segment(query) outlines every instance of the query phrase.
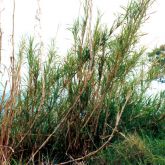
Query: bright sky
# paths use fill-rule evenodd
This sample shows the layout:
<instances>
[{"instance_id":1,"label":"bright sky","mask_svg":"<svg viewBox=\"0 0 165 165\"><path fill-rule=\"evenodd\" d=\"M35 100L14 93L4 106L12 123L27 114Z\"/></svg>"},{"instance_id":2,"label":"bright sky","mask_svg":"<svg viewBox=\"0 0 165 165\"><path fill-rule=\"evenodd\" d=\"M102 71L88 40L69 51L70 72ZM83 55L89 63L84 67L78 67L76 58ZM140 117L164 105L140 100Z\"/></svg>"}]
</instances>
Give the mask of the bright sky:
<instances>
[{"instance_id":1,"label":"bright sky","mask_svg":"<svg viewBox=\"0 0 165 165\"><path fill-rule=\"evenodd\" d=\"M64 54L66 50L70 45L70 41L71 37L69 31L66 29L72 24L74 19L78 16L80 7L80 0L41 0L42 18L41 17L42 25L42 30L43 40L47 42L52 38L56 37L57 45L60 52ZM153 46L165 43L165 22L163 20L165 13L164 7L165 5L165 0L157 0L151 8L151 12L155 11L156 13L152 14L149 21L145 25L142 30L149 34L143 38L142 43L148 47L152 48ZM15 34L16 44L19 41L21 36L28 34L34 35L35 17L37 6L36 0L15 0L16 4L15 23ZM121 11L120 6L126 4L128 0L93 0L94 7L93 8L94 15L96 14L96 10L99 9L103 14L103 23L111 24L114 17L114 13ZM11 17L12 19L12 0L0 0L1 4L0 5L1 8L4 8L4 10L1 14L1 20L3 31L3 45L6 45L4 49L8 49L10 39L12 24ZM8 50L3 50L3 60L7 61L5 53Z\"/></svg>"},{"instance_id":2,"label":"bright sky","mask_svg":"<svg viewBox=\"0 0 165 165\"><path fill-rule=\"evenodd\" d=\"M51 39L56 37L56 45L60 54L63 56L71 44L71 39L70 32L66 29L73 23L74 19L78 16L80 8L80 0L41 0L42 18L41 16L42 35L43 39L46 45ZM148 33L141 41L145 46L152 49L157 45L164 44L165 42L165 23L164 19L165 13L165 0L156 0L149 12L156 12L151 15L148 21L142 29L143 33ZM20 39L22 35L34 35L34 29L36 22L35 18L37 6L37 0L15 0L16 4L15 21L15 32L16 48L19 43ZM3 34L2 63L9 64L9 58L11 51L11 46L10 42L12 29L12 16L13 0L0 0L0 10L5 9L1 13L0 18ZM117 13L121 11L120 5L127 4L128 0L93 0L93 12L95 17L98 8L104 15L103 16L102 22L111 25L114 19L114 13Z\"/></svg>"}]
</instances>

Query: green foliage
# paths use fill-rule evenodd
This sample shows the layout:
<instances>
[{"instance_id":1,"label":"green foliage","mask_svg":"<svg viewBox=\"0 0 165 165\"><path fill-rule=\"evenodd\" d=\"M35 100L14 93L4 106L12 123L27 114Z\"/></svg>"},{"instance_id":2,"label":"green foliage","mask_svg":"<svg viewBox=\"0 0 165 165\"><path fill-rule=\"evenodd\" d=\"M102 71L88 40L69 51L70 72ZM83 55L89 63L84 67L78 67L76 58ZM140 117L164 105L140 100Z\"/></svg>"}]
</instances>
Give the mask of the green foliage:
<instances>
[{"instance_id":1,"label":"green foliage","mask_svg":"<svg viewBox=\"0 0 165 165\"><path fill-rule=\"evenodd\" d=\"M164 149L164 145L165 141L159 139L155 140L151 137L147 137L145 134L142 139L141 137L140 137L136 134L130 134L125 137L123 137L124 139L112 144L113 145L103 151L102 152L102 153L95 158L90 160L89 163L90 164L94 164L98 165L104 162L104 164L121 164L128 165L135 164L139 165L155 164L159 164L163 165L165 163L164 154L165 156Z\"/></svg>"}]
</instances>

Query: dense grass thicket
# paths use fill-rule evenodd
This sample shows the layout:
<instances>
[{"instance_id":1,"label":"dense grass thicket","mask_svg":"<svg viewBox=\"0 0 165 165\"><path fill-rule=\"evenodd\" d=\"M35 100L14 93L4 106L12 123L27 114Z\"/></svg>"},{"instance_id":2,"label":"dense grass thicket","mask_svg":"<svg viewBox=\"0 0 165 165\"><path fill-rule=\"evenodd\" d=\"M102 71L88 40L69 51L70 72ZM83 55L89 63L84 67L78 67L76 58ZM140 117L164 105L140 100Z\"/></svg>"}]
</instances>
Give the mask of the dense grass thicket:
<instances>
[{"instance_id":1,"label":"dense grass thicket","mask_svg":"<svg viewBox=\"0 0 165 165\"><path fill-rule=\"evenodd\" d=\"M92 31L90 28L90 8L87 0L84 6L84 15L76 20L70 30L73 36L73 46L68 51L64 60L61 60L60 55L56 52L56 48L54 42L51 43L45 56L46 60L41 64L40 59L41 48L39 44L35 43L35 37L21 42L16 60L12 72L12 80L10 92L7 98L5 85L0 99L0 162L6 164L41 164L44 162L47 164L85 164L117 164L165 164L165 102L163 93L154 97L148 97L146 93L151 81L160 73L155 67L155 60L151 61L148 70L139 69L143 65L149 63L145 57L145 49L139 47L139 40L142 35L140 28L148 18L147 10L153 2L152 0L141 0L139 1L131 1L118 16L111 27L106 26L101 23L101 17L99 14ZM22 68L27 68L21 76Z\"/></svg>"}]
</instances>

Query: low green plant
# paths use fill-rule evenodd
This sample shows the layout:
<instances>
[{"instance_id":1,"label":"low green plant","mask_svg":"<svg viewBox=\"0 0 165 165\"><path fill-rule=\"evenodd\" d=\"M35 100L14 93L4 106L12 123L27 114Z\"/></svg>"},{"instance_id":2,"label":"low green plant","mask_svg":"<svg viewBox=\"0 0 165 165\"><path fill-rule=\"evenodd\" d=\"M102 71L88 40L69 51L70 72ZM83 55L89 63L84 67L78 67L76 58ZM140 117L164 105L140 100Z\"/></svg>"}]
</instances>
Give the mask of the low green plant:
<instances>
[{"instance_id":1,"label":"low green plant","mask_svg":"<svg viewBox=\"0 0 165 165\"><path fill-rule=\"evenodd\" d=\"M164 140L154 140L153 137L149 137L145 135L143 137L139 137L139 135L135 134L131 134L123 136L122 134L123 140L121 140L112 144L111 143L111 147L109 147L103 151L102 152L102 153L92 160L89 161L89 164L97 164L97 161L100 165L102 161L105 164L144 164L161 164L163 165L165 163L164 154Z\"/></svg>"}]
</instances>

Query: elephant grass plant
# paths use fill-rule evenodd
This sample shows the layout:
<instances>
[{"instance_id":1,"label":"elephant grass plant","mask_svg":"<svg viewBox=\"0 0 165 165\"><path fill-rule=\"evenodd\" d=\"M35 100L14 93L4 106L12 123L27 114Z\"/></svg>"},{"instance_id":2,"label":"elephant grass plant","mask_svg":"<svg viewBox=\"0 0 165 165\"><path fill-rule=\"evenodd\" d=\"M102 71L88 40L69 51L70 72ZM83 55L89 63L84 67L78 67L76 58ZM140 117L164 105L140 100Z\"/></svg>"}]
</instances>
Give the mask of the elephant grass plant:
<instances>
[{"instance_id":1,"label":"elephant grass plant","mask_svg":"<svg viewBox=\"0 0 165 165\"><path fill-rule=\"evenodd\" d=\"M148 85L155 73L153 68L149 69L145 74L146 82L140 90L137 90L143 80L140 72L136 72L141 62L141 58L145 51L144 48L137 48L136 46L142 34L140 30L141 25L148 19L147 10L153 2L152 0L142 0L138 1L131 1L126 8L123 8L123 13L120 13L110 28L101 24L101 17L98 15L93 31L89 31L90 19L90 7L87 0L84 6L84 16L76 20L70 30L73 36L73 46L69 49L64 61L60 60L59 56L55 48L54 42L52 42L47 52L45 61L42 65L43 71L41 70L39 57L40 47L35 43L35 39L31 38L27 41L23 40L19 48L17 61L15 61L15 66L13 82L9 97L5 97L6 93L5 88L1 97L0 112L1 110L0 159L2 163L11 164L32 164L44 162L67 164L86 160L96 155L113 143L122 139L120 135L126 132L133 133L142 129L147 132L151 132L156 120L158 128L164 120L164 103L157 99L151 99L145 97L145 91ZM21 73L24 67L27 70L22 77ZM161 130L165 129L162 126ZM122 144L125 145L127 141Z\"/></svg>"}]
</instances>

